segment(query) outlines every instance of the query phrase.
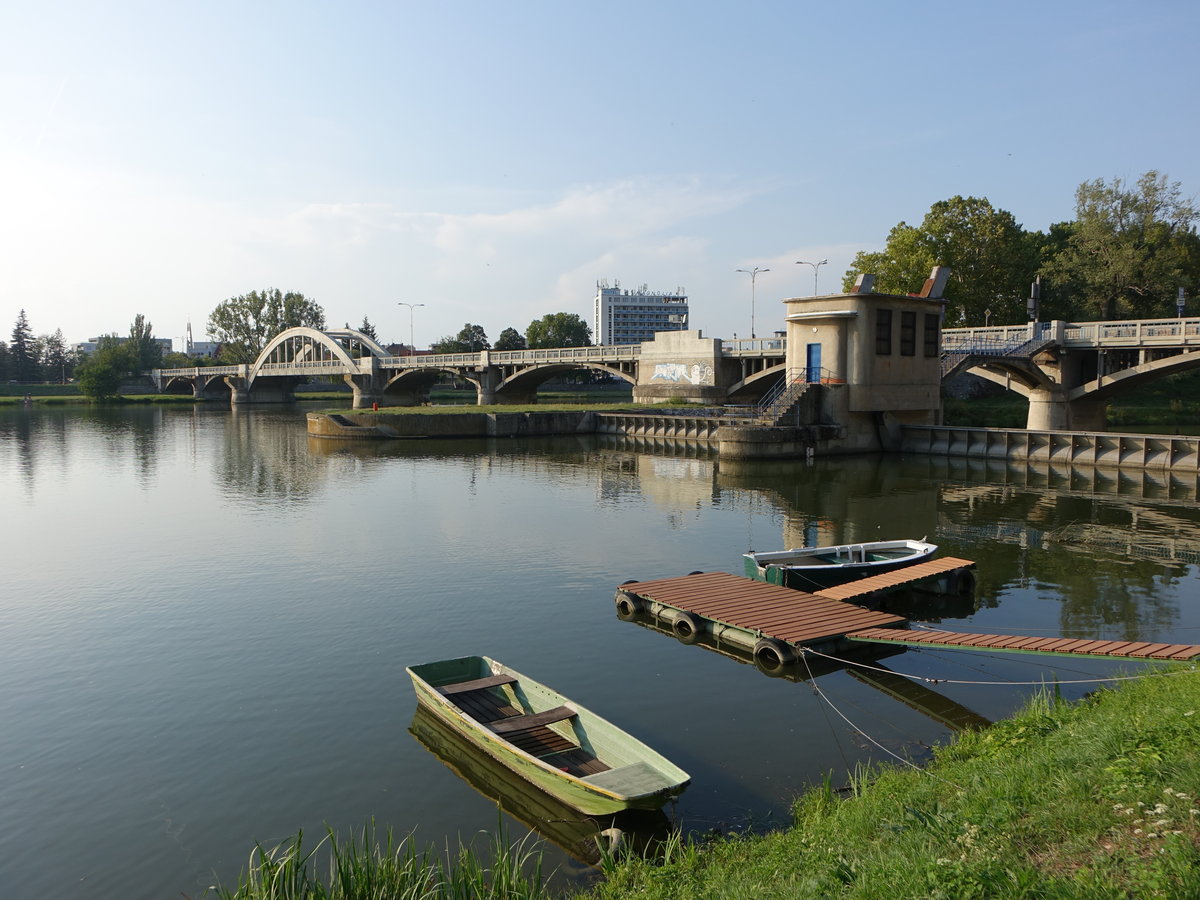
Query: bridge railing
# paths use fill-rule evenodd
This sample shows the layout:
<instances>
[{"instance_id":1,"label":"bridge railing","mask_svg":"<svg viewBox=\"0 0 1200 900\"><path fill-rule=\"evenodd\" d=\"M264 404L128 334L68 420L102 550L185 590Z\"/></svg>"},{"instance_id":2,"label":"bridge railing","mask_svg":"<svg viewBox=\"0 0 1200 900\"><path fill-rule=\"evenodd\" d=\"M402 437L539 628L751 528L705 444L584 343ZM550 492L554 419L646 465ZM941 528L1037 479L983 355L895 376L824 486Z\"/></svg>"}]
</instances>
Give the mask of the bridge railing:
<instances>
[{"instance_id":1,"label":"bridge railing","mask_svg":"<svg viewBox=\"0 0 1200 900\"><path fill-rule=\"evenodd\" d=\"M241 373L243 367L236 365L231 366L217 366L182 368L158 369L151 370L151 376L155 378L168 377L194 378L202 374L212 376L236 375Z\"/></svg>"},{"instance_id":2,"label":"bridge railing","mask_svg":"<svg viewBox=\"0 0 1200 900\"><path fill-rule=\"evenodd\" d=\"M765 355L779 355L785 353L787 342L785 337L775 336L770 338L721 340L721 352L723 356L760 354Z\"/></svg>"},{"instance_id":3,"label":"bridge railing","mask_svg":"<svg viewBox=\"0 0 1200 900\"><path fill-rule=\"evenodd\" d=\"M486 350L468 353L442 354L427 354L380 358L379 365L385 368L411 368L533 364L551 362L617 362L637 359L640 355L641 345L606 345L596 346L507 351Z\"/></svg>"},{"instance_id":4,"label":"bridge railing","mask_svg":"<svg viewBox=\"0 0 1200 900\"><path fill-rule=\"evenodd\" d=\"M1174 345L1200 342L1200 318L1151 320L1125 320L1083 323L1067 323L1064 342L1068 345L1093 347L1108 345L1138 346L1143 345Z\"/></svg>"}]
</instances>

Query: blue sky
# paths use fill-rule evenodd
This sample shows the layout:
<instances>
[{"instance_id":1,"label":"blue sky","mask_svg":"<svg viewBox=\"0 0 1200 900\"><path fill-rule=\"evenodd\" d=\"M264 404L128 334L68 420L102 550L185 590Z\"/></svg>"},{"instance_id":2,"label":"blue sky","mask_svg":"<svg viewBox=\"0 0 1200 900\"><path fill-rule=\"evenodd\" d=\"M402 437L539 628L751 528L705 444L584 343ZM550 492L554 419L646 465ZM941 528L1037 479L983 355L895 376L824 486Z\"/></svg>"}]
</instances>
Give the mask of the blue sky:
<instances>
[{"instance_id":1,"label":"blue sky","mask_svg":"<svg viewBox=\"0 0 1200 900\"><path fill-rule=\"evenodd\" d=\"M1193 2L830 3L578 2L308 3L10 2L0 16L0 340L23 307L36 334L61 328L70 341L128 328L135 314L146 314L158 336L180 338L189 320L201 340L209 312L225 298L268 286L299 291L323 304L331 326L371 319L384 341L407 341L411 302L418 346L478 322L492 338L552 311L576 312L590 322L596 279L689 292L693 326L713 337L749 336L750 283L736 268L769 267L757 280L757 331L782 327L781 298L812 293L812 269L794 261L829 259L820 270L820 292L834 291L857 250L880 248L897 221L919 222L933 202L959 194L986 197L1031 230L1073 217L1075 188L1084 180L1164 172L1191 196L1200 191L1195 43L1200 5Z\"/></svg>"}]
</instances>

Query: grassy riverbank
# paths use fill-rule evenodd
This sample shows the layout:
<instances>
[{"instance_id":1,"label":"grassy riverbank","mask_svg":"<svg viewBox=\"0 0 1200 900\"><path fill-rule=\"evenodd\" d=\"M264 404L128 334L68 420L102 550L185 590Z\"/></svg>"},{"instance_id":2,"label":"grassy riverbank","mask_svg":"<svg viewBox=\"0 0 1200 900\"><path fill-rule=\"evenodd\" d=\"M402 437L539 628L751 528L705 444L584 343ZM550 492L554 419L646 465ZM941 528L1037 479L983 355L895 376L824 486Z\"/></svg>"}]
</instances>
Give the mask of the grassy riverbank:
<instances>
[{"instance_id":1,"label":"grassy riverbank","mask_svg":"<svg viewBox=\"0 0 1200 900\"><path fill-rule=\"evenodd\" d=\"M784 831L673 846L664 861L627 860L610 868L608 880L586 895L591 900L726 898L1016 898L1200 897L1200 672L1180 665L1167 676L1128 682L1071 705L1044 697L1010 720L958 737L922 769L891 767L859 775L852 795L841 799L829 790L814 791L797 802L793 827ZM351 842L353 853L335 853L335 874L326 879L306 879L303 891L285 892L297 884L295 871L273 880L271 866L218 893L224 900L271 900L282 897L343 899L381 896L542 898L550 894L523 848L503 855L494 871L469 852L445 864L407 849L376 849ZM381 871L398 873L388 892L376 891Z\"/></svg>"}]
</instances>

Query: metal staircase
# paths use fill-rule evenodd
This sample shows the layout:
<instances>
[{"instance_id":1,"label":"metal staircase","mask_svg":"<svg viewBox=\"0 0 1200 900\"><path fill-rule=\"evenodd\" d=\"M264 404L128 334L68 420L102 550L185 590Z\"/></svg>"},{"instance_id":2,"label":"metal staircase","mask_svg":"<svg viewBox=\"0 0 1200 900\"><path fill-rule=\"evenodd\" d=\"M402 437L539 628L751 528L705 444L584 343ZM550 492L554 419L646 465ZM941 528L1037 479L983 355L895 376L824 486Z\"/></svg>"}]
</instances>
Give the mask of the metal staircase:
<instances>
[{"instance_id":1,"label":"metal staircase","mask_svg":"<svg viewBox=\"0 0 1200 900\"><path fill-rule=\"evenodd\" d=\"M763 398L756 408L754 419L758 424L774 426L778 424L780 420L792 410L796 403L805 393L810 385L807 368L789 369L784 376Z\"/></svg>"}]
</instances>

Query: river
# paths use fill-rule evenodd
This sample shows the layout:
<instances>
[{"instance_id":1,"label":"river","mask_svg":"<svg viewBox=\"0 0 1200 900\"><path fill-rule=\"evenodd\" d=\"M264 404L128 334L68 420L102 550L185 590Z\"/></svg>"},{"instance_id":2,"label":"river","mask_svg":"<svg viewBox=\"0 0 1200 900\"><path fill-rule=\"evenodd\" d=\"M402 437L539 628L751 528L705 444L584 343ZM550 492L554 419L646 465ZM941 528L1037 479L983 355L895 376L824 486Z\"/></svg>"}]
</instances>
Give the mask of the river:
<instances>
[{"instance_id":1,"label":"river","mask_svg":"<svg viewBox=\"0 0 1200 900\"><path fill-rule=\"evenodd\" d=\"M995 720L1024 703L1039 681L1058 681L1069 698L1136 664L960 651L907 651L878 665L929 679L909 704L842 668L814 675L821 692L615 617L612 593L621 582L717 570L741 573L741 552L803 543L928 536L945 553L978 561L978 591L973 601L931 600L908 612L953 630L1200 642L1196 487L1138 477L988 468L922 457L856 457L733 465L694 447L650 447L599 438L349 444L308 439L301 408L235 411L206 407L69 407L0 408L0 501L5 579L0 621L0 883L11 897L198 897L216 878L232 884L255 844L377 825L441 848L503 823L515 839L526 832L470 784L498 778L426 749L405 665L478 652L503 660L617 722L692 773L693 784L666 814L688 833L731 832L786 824L790 799L832 771L835 785L867 760L924 759L956 721ZM565 879L587 879L591 869L548 843L548 861Z\"/></svg>"}]
</instances>

